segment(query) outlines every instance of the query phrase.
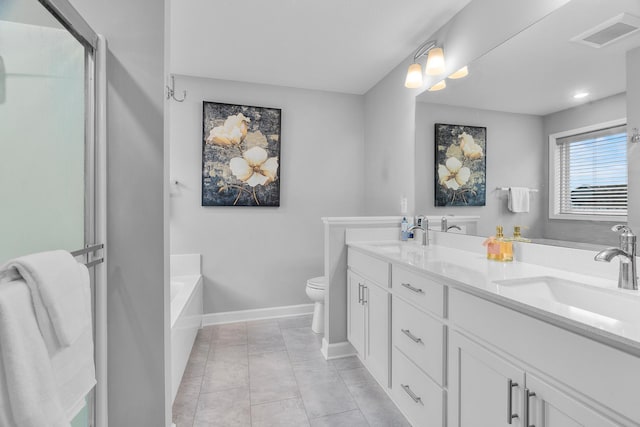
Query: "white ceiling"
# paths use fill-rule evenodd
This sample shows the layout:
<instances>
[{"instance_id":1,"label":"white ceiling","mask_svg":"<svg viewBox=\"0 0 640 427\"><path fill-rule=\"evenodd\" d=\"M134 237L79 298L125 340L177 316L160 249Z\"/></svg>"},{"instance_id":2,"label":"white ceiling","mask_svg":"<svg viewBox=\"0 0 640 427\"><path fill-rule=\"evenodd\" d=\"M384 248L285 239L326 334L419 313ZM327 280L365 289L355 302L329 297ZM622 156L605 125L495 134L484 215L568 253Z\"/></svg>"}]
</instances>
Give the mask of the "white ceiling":
<instances>
[{"instance_id":1,"label":"white ceiling","mask_svg":"<svg viewBox=\"0 0 640 427\"><path fill-rule=\"evenodd\" d=\"M570 41L570 39L625 11L640 18L640 0L573 0L540 21L472 63L469 68L470 74L467 78L455 81L447 79L447 88L438 92L425 92L418 97L417 101L528 114L545 115L609 96L624 92L626 87L625 52L640 45L640 32L598 49ZM578 100L572 97L578 90L591 93L588 97Z\"/></svg>"},{"instance_id":2,"label":"white ceiling","mask_svg":"<svg viewBox=\"0 0 640 427\"><path fill-rule=\"evenodd\" d=\"M277 0L171 0L170 55L170 73L230 80L359 94L365 93L467 4L470 0Z\"/></svg>"}]
</instances>

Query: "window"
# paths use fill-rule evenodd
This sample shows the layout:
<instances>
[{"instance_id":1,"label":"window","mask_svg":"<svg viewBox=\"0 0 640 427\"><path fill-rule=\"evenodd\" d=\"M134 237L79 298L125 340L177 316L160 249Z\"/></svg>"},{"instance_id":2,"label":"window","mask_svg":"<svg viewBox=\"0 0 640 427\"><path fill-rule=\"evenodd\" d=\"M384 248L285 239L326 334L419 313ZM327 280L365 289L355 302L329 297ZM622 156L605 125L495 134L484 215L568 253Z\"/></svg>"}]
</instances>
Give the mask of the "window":
<instances>
[{"instance_id":1,"label":"window","mask_svg":"<svg viewBox=\"0 0 640 427\"><path fill-rule=\"evenodd\" d=\"M627 142L626 125L624 120L617 121L550 135L550 218L562 219L595 220L609 221L626 220L627 210Z\"/></svg>"}]
</instances>

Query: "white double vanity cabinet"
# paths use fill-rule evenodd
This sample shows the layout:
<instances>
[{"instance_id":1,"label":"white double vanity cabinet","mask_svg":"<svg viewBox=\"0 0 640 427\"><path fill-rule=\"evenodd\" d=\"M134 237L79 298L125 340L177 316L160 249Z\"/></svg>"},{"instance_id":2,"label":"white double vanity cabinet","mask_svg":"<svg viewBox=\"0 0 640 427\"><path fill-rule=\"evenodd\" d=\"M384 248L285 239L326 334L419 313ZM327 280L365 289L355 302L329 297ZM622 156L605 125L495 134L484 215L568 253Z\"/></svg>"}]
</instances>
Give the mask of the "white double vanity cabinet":
<instances>
[{"instance_id":1,"label":"white double vanity cabinet","mask_svg":"<svg viewBox=\"0 0 640 427\"><path fill-rule=\"evenodd\" d=\"M611 318L589 316L576 307L565 318L557 306L531 305L501 294L500 286L493 284L496 280L524 276L548 277L563 274L559 270L522 263L505 264L487 261L481 254L443 247L418 247L400 244L363 243L349 244L347 280L348 304L348 339L371 374L388 393L413 426L486 427L512 426L559 427L587 426L591 427L640 426L640 344L623 336L617 337L597 322L616 322Z\"/></svg>"}]
</instances>

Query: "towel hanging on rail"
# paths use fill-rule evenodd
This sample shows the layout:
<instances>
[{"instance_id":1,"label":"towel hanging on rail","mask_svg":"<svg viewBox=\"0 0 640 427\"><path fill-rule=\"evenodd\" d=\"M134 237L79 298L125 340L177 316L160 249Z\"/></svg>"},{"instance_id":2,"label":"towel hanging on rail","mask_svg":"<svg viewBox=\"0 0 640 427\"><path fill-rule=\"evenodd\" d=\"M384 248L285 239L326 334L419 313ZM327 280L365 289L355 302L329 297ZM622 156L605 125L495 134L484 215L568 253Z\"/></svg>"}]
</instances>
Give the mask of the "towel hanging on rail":
<instances>
[{"instance_id":1,"label":"towel hanging on rail","mask_svg":"<svg viewBox=\"0 0 640 427\"><path fill-rule=\"evenodd\" d=\"M0 283L21 278L25 280L31 292L37 319L50 354L61 348L67 347L77 340L86 327L86 323L91 321L91 307L86 305L85 296L86 289L89 285L89 277L86 267L78 263L70 253L62 250L57 250L32 254L13 259L0 268Z\"/></svg>"},{"instance_id":2,"label":"towel hanging on rail","mask_svg":"<svg viewBox=\"0 0 640 427\"><path fill-rule=\"evenodd\" d=\"M38 427L45 426L68 427L69 423L61 402L48 353L39 329L32 306L32 300L29 289L23 280L18 280L0 284L0 426L11 426Z\"/></svg>"},{"instance_id":3,"label":"towel hanging on rail","mask_svg":"<svg viewBox=\"0 0 640 427\"><path fill-rule=\"evenodd\" d=\"M522 213L529 212L530 206L530 189L526 187L509 187L508 198L508 208L511 212L518 213Z\"/></svg>"},{"instance_id":4,"label":"towel hanging on rail","mask_svg":"<svg viewBox=\"0 0 640 427\"><path fill-rule=\"evenodd\" d=\"M77 261L69 252L60 250L27 255L10 261L0 268L0 292L4 292L4 288L17 282L26 283L31 295L29 307L29 311L35 315L39 331L38 338L46 349L49 356L46 365L53 374L57 395L67 418L72 419L84 405L84 398L96 384L93 354L93 343L90 282L87 267ZM33 405L32 399L19 403L28 406ZM37 379L33 379L36 388L40 383ZM38 424L42 425L59 425L57 424Z\"/></svg>"}]
</instances>

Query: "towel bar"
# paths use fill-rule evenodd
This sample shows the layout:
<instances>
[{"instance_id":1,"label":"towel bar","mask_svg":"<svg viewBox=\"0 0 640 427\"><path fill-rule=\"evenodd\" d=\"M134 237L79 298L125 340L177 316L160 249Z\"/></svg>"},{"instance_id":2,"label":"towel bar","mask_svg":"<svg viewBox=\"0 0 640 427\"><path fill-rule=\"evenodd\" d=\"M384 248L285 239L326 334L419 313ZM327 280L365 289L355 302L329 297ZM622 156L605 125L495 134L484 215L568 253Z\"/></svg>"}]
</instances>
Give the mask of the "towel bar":
<instances>
[{"instance_id":1,"label":"towel bar","mask_svg":"<svg viewBox=\"0 0 640 427\"><path fill-rule=\"evenodd\" d=\"M496 187L496 190L507 191L508 191L510 187ZM533 188L529 188L529 191L532 192L537 192L540 190Z\"/></svg>"},{"instance_id":2,"label":"towel bar","mask_svg":"<svg viewBox=\"0 0 640 427\"><path fill-rule=\"evenodd\" d=\"M96 244L87 246L86 248L70 252L72 256L76 257L94 252L104 248L104 244L100 243L101 244ZM104 262L104 258L102 257L97 259L86 262L85 265L88 268L94 267L94 266Z\"/></svg>"}]
</instances>

